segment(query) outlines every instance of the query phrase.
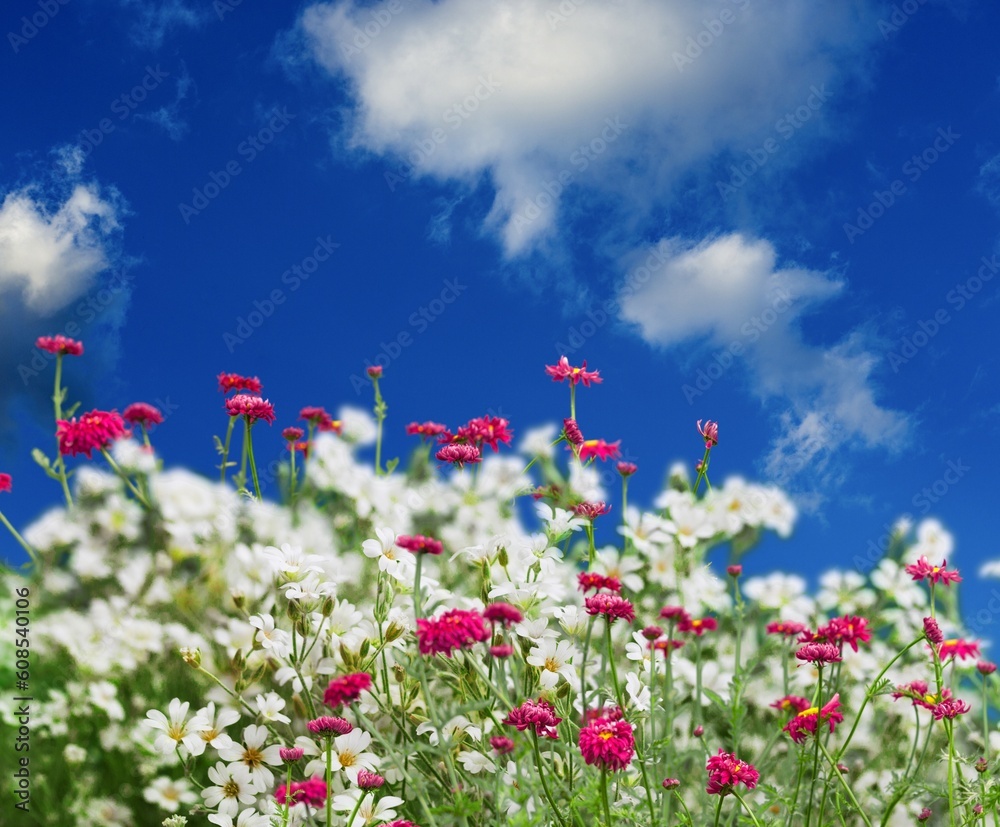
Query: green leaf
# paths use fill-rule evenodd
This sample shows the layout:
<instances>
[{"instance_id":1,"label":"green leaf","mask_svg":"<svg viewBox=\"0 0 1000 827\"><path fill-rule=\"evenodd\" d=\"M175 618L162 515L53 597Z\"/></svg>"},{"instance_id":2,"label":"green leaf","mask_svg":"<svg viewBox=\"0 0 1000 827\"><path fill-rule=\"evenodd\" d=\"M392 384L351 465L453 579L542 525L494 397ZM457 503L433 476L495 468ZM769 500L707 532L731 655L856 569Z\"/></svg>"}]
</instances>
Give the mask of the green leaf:
<instances>
[{"instance_id":1,"label":"green leaf","mask_svg":"<svg viewBox=\"0 0 1000 827\"><path fill-rule=\"evenodd\" d=\"M213 435L213 440L216 451L221 455L225 453L224 444L221 438L216 435Z\"/></svg>"},{"instance_id":2,"label":"green leaf","mask_svg":"<svg viewBox=\"0 0 1000 827\"><path fill-rule=\"evenodd\" d=\"M398 467L400 459L398 457L393 459L386 462L386 474L391 474Z\"/></svg>"},{"instance_id":3,"label":"green leaf","mask_svg":"<svg viewBox=\"0 0 1000 827\"><path fill-rule=\"evenodd\" d=\"M64 413L64 415L67 419L73 417L76 412L80 406L80 402L76 402L68 409Z\"/></svg>"},{"instance_id":4,"label":"green leaf","mask_svg":"<svg viewBox=\"0 0 1000 827\"><path fill-rule=\"evenodd\" d=\"M47 470L51 468L51 462L45 453L40 449L36 448L32 450L31 455L35 462L44 469Z\"/></svg>"}]
</instances>

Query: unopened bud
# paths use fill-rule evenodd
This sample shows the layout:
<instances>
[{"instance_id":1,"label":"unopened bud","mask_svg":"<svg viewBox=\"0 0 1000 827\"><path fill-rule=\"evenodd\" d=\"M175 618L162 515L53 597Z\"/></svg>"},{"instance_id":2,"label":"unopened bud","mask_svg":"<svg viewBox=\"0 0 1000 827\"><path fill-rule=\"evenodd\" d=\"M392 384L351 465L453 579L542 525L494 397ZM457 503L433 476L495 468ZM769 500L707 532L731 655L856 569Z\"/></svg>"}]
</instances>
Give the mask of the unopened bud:
<instances>
[{"instance_id":1,"label":"unopened bud","mask_svg":"<svg viewBox=\"0 0 1000 827\"><path fill-rule=\"evenodd\" d=\"M246 601L246 596L241 590L233 590L231 593L231 597L235 606L239 610L243 611Z\"/></svg>"},{"instance_id":2,"label":"unopened bud","mask_svg":"<svg viewBox=\"0 0 1000 827\"><path fill-rule=\"evenodd\" d=\"M398 664L393 664L392 670L394 677L397 683L403 683L406 676L406 671L402 666Z\"/></svg>"},{"instance_id":3,"label":"unopened bud","mask_svg":"<svg viewBox=\"0 0 1000 827\"><path fill-rule=\"evenodd\" d=\"M335 600L331 597L326 597L322 605L321 612L324 618L329 618L333 613L335 606Z\"/></svg>"},{"instance_id":4,"label":"unopened bud","mask_svg":"<svg viewBox=\"0 0 1000 827\"><path fill-rule=\"evenodd\" d=\"M395 640L402 636L406 630L405 626L402 625L395 621L390 621L385 631L385 640L387 643Z\"/></svg>"},{"instance_id":5,"label":"unopened bud","mask_svg":"<svg viewBox=\"0 0 1000 827\"><path fill-rule=\"evenodd\" d=\"M501 546L498 553L498 561L501 567L506 568L509 563L509 557L506 547Z\"/></svg>"},{"instance_id":6,"label":"unopened bud","mask_svg":"<svg viewBox=\"0 0 1000 827\"><path fill-rule=\"evenodd\" d=\"M185 663L195 668L199 667L201 663L201 657L200 650L196 648L181 647L180 654Z\"/></svg>"}]
</instances>

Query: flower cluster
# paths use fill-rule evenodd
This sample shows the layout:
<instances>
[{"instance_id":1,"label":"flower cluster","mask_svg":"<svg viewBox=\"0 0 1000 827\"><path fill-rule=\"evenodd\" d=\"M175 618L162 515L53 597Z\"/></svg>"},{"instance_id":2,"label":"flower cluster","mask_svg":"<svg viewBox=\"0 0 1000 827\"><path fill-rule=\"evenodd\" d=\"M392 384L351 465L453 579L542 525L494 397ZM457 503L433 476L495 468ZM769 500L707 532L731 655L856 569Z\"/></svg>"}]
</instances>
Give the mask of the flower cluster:
<instances>
[{"instance_id":1,"label":"flower cluster","mask_svg":"<svg viewBox=\"0 0 1000 827\"><path fill-rule=\"evenodd\" d=\"M93 451L106 449L115 441L129 434L122 416L116 411L102 411L96 409L77 418L57 421L57 437L60 453L64 455L77 455L82 454L90 458Z\"/></svg>"},{"instance_id":2,"label":"flower cluster","mask_svg":"<svg viewBox=\"0 0 1000 827\"><path fill-rule=\"evenodd\" d=\"M419 651L424 655L444 654L450 658L455 650L471 648L475 643L489 640L490 634L482 614L473 610L451 609L434 618L429 619L423 618L417 620L417 632Z\"/></svg>"}]
</instances>

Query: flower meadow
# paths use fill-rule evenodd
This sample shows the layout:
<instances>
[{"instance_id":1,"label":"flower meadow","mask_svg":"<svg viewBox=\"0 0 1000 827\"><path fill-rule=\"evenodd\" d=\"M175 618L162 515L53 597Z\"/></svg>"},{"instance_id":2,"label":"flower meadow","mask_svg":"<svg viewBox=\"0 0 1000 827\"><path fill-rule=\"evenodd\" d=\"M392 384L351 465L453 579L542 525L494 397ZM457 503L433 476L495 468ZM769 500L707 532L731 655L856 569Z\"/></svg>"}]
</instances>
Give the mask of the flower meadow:
<instances>
[{"instance_id":1,"label":"flower meadow","mask_svg":"<svg viewBox=\"0 0 1000 827\"><path fill-rule=\"evenodd\" d=\"M0 735L10 745L20 731L12 665L25 658L31 663L30 795L4 767L5 823L92 827L138 825L464 827L503 825L1000 825L996 669L961 625L951 537L937 521L899 522L881 561L826 571L813 594L795 574L761 571L751 551L766 532L790 539L797 512L782 491L733 477L712 485L725 451L724 426L703 419L675 439L693 462L675 467L649 509L628 502L629 479L648 470L622 460L620 443L590 435L585 396L601 392L601 373L562 359L539 370L538 383L559 382L568 392L569 409L552 413L562 423L515 436L511 422L489 415L459 423L410 422L414 453L405 464L381 456L387 417L391 377L369 368L373 413L345 407L336 419L319 405L289 412L265 397L260 379L223 372L205 391L219 394L218 474L210 478L165 465L155 448L163 414L147 403L78 414L63 383L63 360L85 357L83 344L57 335L37 342L54 356L54 440L33 454L66 501L21 531L0 518L32 560L22 571L4 570L0 612L6 630L15 629L16 595L31 594L31 632L0 643ZM253 445L284 441L280 503L263 499ZM0 497L17 496L17 481L0 472Z\"/></svg>"}]
</instances>

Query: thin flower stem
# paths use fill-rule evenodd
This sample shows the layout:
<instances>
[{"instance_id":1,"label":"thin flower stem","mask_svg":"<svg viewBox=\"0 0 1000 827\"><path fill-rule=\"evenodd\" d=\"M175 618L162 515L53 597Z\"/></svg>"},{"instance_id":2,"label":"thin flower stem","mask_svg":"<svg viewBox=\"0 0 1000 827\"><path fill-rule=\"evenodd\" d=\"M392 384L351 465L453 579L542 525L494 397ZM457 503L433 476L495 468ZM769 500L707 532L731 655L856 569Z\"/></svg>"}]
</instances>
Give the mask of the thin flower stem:
<instances>
[{"instance_id":1,"label":"thin flower stem","mask_svg":"<svg viewBox=\"0 0 1000 827\"><path fill-rule=\"evenodd\" d=\"M592 632L596 618L592 615L589 620L584 642L583 653L580 670L581 679L581 703L585 720L586 716L587 704L587 687L585 677L585 672Z\"/></svg>"},{"instance_id":2,"label":"thin flower stem","mask_svg":"<svg viewBox=\"0 0 1000 827\"><path fill-rule=\"evenodd\" d=\"M819 764L820 740L818 733L816 733L811 784L805 820L806 825L810 824L815 791L819 772ZM816 695L813 705L815 708L821 706L823 675L823 669L820 667L819 671ZM819 813L819 822L822 823L822 812Z\"/></svg>"},{"instance_id":3,"label":"thin flower stem","mask_svg":"<svg viewBox=\"0 0 1000 827\"><path fill-rule=\"evenodd\" d=\"M576 406L575 389L575 385L571 380L570 385L570 419L576 421Z\"/></svg>"},{"instance_id":4,"label":"thin flower stem","mask_svg":"<svg viewBox=\"0 0 1000 827\"><path fill-rule=\"evenodd\" d=\"M538 733L533 729L532 736L533 751L537 770L540 778L544 794L560 827L565 827L565 823L562 817L561 812L553 799L546 780L538 742Z\"/></svg>"},{"instance_id":5,"label":"thin flower stem","mask_svg":"<svg viewBox=\"0 0 1000 827\"><path fill-rule=\"evenodd\" d=\"M700 466L693 489L692 494L696 497L702 480L704 479L708 490L712 490L710 484L708 481L707 474L711 448L707 447L702 460Z\"/></svg>"},{"instance_id":6,"label":"thin flower stem","mask_svg":"<svg viewBox=\"0 0 1000 827\"><path fill-rule=\"evenodd\" d=\"M954 750L954 721L945 719L944 723L948 741L948 788L949 816L950 824L954 827L956 823L955 814L956 804L955 800L954 779L954 765L955 761Z\"/></svg>"},{"instance_id":7,"label":"thin flower stem","mask_svg":"<svg viewBox=\"0 0 1000 827\"><path fill-rule=\"evenodd\" d=\"M288 763L286 776L285 797L286 798L284 806L282 810L282 827L287 827L290 813L291 799L292 769L292 765Z\"/></svg>"},{"instance_id":8,"label":"thin flower stem","mask_svg":"<svg viewBox=\"0 0 1000 827\"><path fill-rule=\"evenodd\" d=\"M756 818L753 812L747 803L740 794L739 792L733 789L732 793L737 799L743 807L756 827L760 827L760 823Z\"/></svg>"},{"instance_id":9,"label":"thin flower stem","mask_svg":"<svg viewBox=\"0 0 1000 827\"><path fill-rule=\"evenodd\" d=\"M627 529L628 525L627 520L628 498L628 476L622 476L622 528ZM624 537L622 555L627 555L629 548L629 537L627 531L623 535Z\"/></svg>"},{"instance_id":10,"label":"thin flower stem","mask_svg":"<svg viewBox=\"0 0 1000 827\"><path fill-rule=\"evenodd\" d=\"M251 429L251 423L247 418L245 423L246 433L246 441L247 453L255 491L256 497L258 501L262 500L261 491L256 466L253 449Z\"/></svg>"},{"instance_id":11,"label":"thin flower stem","mask_svg":"<svg viewBox=\"0 0 1000 827\"><path fill-rule=\"evenodd\" d=\"M607 786L607 769L602 766L601 773L601 782L600 786L602 805L604 812L606 827L611 827L612 823Z\"/></svg>"},{"instance_id":12,"label":"thin flower stem","mask_svg":"<svg viewBox=\"0 0 1000 827\"><path fill-rule=\"evenodd\" d=\"M132 482L118 464L114 460L106 448L100 448L101 452L112 469L125 483L139 502L147 509L151 508L150 504L146 498L142 493Z\"/></svg>"},{"instance_id":13,"label":"thin flower stem","mask_svg":"<svg viewBox=\"0 0 1000 827\"><path fill-rule=\"evenodd\" d=\"M373 384L375 401L374 410L377 426L375 468L376 476L382 476L381 463L381 452L383 436L383 427L387 412L387 407L380 392L378 377L372 376L371 380Z\"/></svg>"},{"instance_id":14,"label":"thin flower stem","mask_svg":"<svg viewBox=\"0 0 1000 827\"><path fill-rule=\"evenodd\" d=\"M225 481L228 468L228 460L230 449L231 439L235 423L235 417L230 416L229 419L223 449L220 473L220 482L224 483Z\"/></svg>"},{"instance_id":15,"label":"thin flower stem","mask_svg":"<svg viewBox=\"0 0 1000 827\"><path fill-rule=\"evenodd\" d=\"M56 360L53 401L56 422L63 419L62 406L62 401L65 393L61 386L63 353L57 353ZM59 440L56 436L56 457L55 464L68 509L73 507L73 501L68 485L68 479L66 470L65 459L60 449Z\"/></svg>"},{"instance_id":16,"label":"thin flower stem","mask_svg":"<svg viewBox=\"0 0 1000 827\"><path fill-rule=\"evenodd\" d=\"M623 714L625 709L624 700L618 678L611 638L611 621L606 618L605 625L605 639L613 687L615 698Z\"/></svg>"},{"instance_id":17,"label":"thin flower stem","mask_svg":"<svg viewBox=\"0 0 1000 827\"><path fill-rule=\"evenodd\" d=\"M36 573L40 573L40 559L36 550L25 540L8 520L2 512L0 512L0 521L7 529L12 534L15 539L28 554Z\"/></svg>"},{"instance_id":18,"label":"thin flower stem","mask_svg":"<svg viewBox=\"0 0 1000 827\"><path fill-rule=\"evenodd\" d=\"M332 739L326 738L326 756L325 777L327 793L326 798L326 825L332 825L332 795L329 794L332 787ZM363 790L355 809L347 823L351 825L354 816L364 796Z\"/></svg>"},{"instance_id":19,"label":"thin flower stem","mask_svg":"<svg viewBox=\"0 0 1000 827\"><path fill-rule=\"evenodd\" d=\"M832 771L840 781L848 797L858 812L867 827L872 827L871 823L855 796L843 773L838 770L836 761L830 754L817 735L816 742L823 754L830 764Z\"/></svg>"},{"instance_id":20,"label":"thin flower stem","mask_svg":"<svg viewBox=\"0 0 1000 827\"><path fill-rule=\"evenodd\" d=\"M674 796L687 816L688 822L694 827L695 823L691 814L679 792L676 789L672 791Z\"/></svg>"},{"instance_id":21,"label":"thin flower stem","mask_svg":"<svg viewBox=\"0 0 1000 827\"><path fill-rule=\"evenodd\" d=\"M722 808L723 796L720 795L717 803L716 810L715 814L714 827L718 827L720 822L721 810Z\"/></svg>"},{"instance_id":22,"label":"thin flower stem","mask_svg":"<svg viewBox=\"0 0 1000 827\"><path fill-rule=\"evenodd\" d=\"M295 462L296 450L293 442L290 446L290 465L289 488L289 504L294 510L295 504L295 500L297 476L296 461Z\"/></svg>"}]
</instances>

